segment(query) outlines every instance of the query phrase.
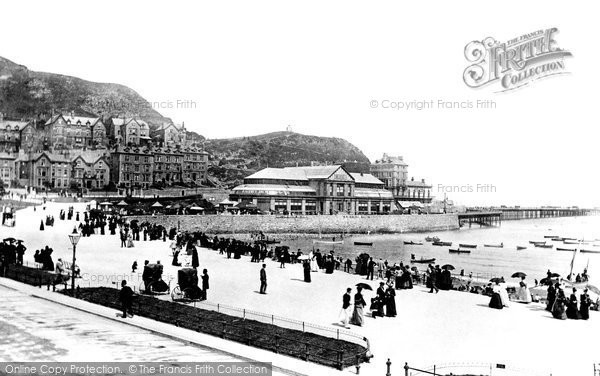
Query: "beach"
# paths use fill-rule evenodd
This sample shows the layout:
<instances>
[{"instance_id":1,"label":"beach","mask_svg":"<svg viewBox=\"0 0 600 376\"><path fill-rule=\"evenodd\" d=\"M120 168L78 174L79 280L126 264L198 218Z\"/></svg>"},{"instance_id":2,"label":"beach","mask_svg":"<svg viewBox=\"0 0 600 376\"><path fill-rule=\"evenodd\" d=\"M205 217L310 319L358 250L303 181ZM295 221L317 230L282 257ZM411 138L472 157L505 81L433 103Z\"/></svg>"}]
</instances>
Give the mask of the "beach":
<instances>
[{"instance_id":1,"label":"beach","mask_svg":"<svg viewBox=\"0 0 600 376\"><path fill-rule=\"evenodd\" d=\"M404 362L421 369L437 365L477 363L506 364L506 369L494 370L494 375L524 374L537 375L569 375L590 373L594 362L599 362L598 350L591 346L600 329L600 314L592 310L590 320L556 320L539 304L522 304L513 302L508 309L498 310L488 308L489 297L481 295L455 291L441 291L437 294L431 294L422 286L416 286L411 290L397 290L396 301L398 316L394 318L367 318L364 327L353 326L350 331L368 338L374 358L359 371L363 375L381 375L386 373L385 364L388 358L392 361L394 374L402 374ZM279 268L279 263L267 260L268 287L266 296L259 294L259 270L262 263L250 263L250 257L228 259L216 251L199 248L199 270L206 268L211 279L207 302L223 304L311 323L335 329L343 329L337 321L345 289L361 282L366 282L376 289L380 281L365 281L364 277L337 271L333 274L318 272L311 273L312 283L303 283L303 271L298 263ZM141 269L145 259L153 262L160 260L164 267L164 280L176 277L178 267L171 266L170 241L137 241L134 248L120 248L119 235L94 235L81 238L77 248L77 263L81 269L82 278L76 281L81 287L96 286L114 286L125 278L137 287L141 281ZM22 209L18 213L15 228L2 227L2 239L11 236L25 241L27 248L24 261L32 264L34 250L48 245L54 249L53 259L71 260L72 254L68 236L77 222L58 220L58 212L71 206L81 212L86 208L84 203L66 204L48 203L45 210L40 206ZM54 227L46 226L44 231L39 230L40 221L51 214L56 218ZM131 274L131 264L136 261L141 268ZM374 296L374 292L365 292L366 301ZM562 356L547 356L551 352L557 352Z\"/></svg>"}]
</instances>

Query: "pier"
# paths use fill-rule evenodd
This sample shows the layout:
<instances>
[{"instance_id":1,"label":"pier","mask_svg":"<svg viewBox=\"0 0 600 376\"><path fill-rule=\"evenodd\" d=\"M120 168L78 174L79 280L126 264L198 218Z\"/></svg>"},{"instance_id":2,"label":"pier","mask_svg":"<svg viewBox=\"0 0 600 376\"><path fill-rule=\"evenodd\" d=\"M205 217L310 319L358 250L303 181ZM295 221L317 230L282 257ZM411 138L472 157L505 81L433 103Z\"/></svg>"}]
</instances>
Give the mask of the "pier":
<instances>
[{"instance_id":1,"label":"pier","mask_svg":"<svg viewBox=\"0 0 600 376\"><path fill-rule=\"evenodd\" d=\"M500 226L502 219L502 213L498 211L482 212L471 212L467 212L458 214L459 226L463 227L462 226L468 223L470 228L473 224L479 224L480 227L485 226Z\"/></svg>"},{"instance_id":2,"label":"pier","mask_svg":"<svg viewBox=\"0 0 600 376\"><path fill-rule=\"evenodd\" d=\"M572 208L497 208L493 210L501 211L502 216L502 220L511 220L534 219L546 218L567 217L597 215L598 211L588 209Z\"/></svg>"}]
</instances>

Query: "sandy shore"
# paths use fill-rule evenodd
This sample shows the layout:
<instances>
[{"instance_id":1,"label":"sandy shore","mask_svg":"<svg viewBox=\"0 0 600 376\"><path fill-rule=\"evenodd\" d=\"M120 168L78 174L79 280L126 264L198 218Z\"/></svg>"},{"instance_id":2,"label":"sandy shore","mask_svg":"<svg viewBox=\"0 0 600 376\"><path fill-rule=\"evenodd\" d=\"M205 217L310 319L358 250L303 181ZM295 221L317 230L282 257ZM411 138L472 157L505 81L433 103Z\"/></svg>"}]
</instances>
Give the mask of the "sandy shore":
<instances>
[{"instance_id":1,"label":"sandy shore","mask_svg":"<svg viewBox=\"0 0 600 376\"><path fill-rule=\"evenodd\" d=\"M525 304L513 303L509 309L497 310L488 308L489 298L481 295L451 291L442 291L438 294L429 294L425 288L418 286L411 290L398 290L396 299L398 312L397 318L367 318L365 327L352 327L351 331L369 338L375 358L360 369L363 375L385 375L385 362L389 357L393 363L393 374L402 374L401 366L406 362L418 368L428 368L437 365L462 363L475 364L506 364L506 370L494 369L493 375L525 374L534 375L562 375L591 374L592 364L600 361L596 345L600 324L600 313L592 312L589 321L556 320L538 304ZM247 256L239 260L229 259L211 250L199 249L200 269L207 268L210 276L209 302L220 303L309 322L338 329L337 316L345 289L363 281L362 277L341 272L330 275L320 272L312 273L312 284L303 282L303 271L299 265L289 265L282 270L276 262L267 261L268 285L267 295L258 294L260 264L250 262ZM131 264L135 259L141 266L146 258L152 262L159 260L165 265L166 278L176 276L177 267L172 267L168 241L136 242L135 248L120 248L119 236L96 235L82 239L77 247L77 258L84 277L77 282L83 287L108 284L126 278L137 281L138 273L131 274ZM54 249L53 261L61 257L70 261L72 254L68 236L76 221L58 221L58 211L72 205L78 210L84 210L85 204L63 204L47 203L45 212L38 206L36 212L31 206L18 212L16 228L1 227L2 238L10 236L25 240L27 248L25 261L33 262L34 250L49 244ZM55 215L55 226L39 232L40 222L47 215ZM547 356L558 351L564 356ZM373 292L366 292L367 300L373 296ZM375 289L379 283L368 281ZM455 368L446 371L457 373Z\"/></svg>"}]
</instances>

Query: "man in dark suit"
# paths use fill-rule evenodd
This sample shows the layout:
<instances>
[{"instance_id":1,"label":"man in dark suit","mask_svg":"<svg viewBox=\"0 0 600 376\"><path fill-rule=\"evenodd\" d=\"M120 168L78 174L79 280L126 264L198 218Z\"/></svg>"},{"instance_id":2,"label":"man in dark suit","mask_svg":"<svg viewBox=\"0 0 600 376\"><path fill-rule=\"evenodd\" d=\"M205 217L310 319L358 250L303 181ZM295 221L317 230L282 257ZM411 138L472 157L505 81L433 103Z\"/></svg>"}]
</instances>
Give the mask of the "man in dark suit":
<instances>
[{"instance_id":1,"label":"man in dark suit","mask_svg":"<svg viewBox=\"0 0 600 376\"><path fill-rule=\"evenodd\" d=\"M383 317L384 317L384 305L386 296L385 291L385 286L384 282L380 282L380 287L377 289L376 293L377 295L376 299L377 301L376 312L373 312L373 316L374 318L378 316Z\"/></svg>"},{"instance_id":2,"label":"man in dark suit","mask_svg":"<svg viewBox=\"0 0 600 376\"><path fill-rule=\"evenodd\" d=\"M207 272L207 269L203 269L202 282L203 297L202 295L203 300L206 300L207 298L207 291L209 288L209 276Z\"/></svg>"},{"instance_id":3,"label":"man in dark suit","mask_svg":"<svg viewBox=\"0 0 600 376\"><path fill-rule=\"evenodd\" d=\"M349 320L351 315L351 288L347 288L346 292L343 296L343 302L342 309L340 313L342 317L341 323L343 324L346 329L350 328L349 324Z\"/></svg>"},{"instance_id":4,"label":"man in dark suit","mask_svg":"<svg viewBox=\"0 0 600 376\"><path fill-rule=\"evenodd\" d=\"M267 282L266 268L266 264L263 264L261 269L260 272L260 283L261 281L260 289L260 293L262 294L266 294Z\"/></svg>"},{"instance_id":5,"label":"man in dark suit","mask_svg":"<svg viewBox=\"0 0 600 376\"><path fill-rule=\"evenodd\" d=\"M368 280L370 276L371 281L372 279L373 281L375 263L373 260L373 258L371 257L367 265L367 275L366 279Z\"/></svg>"},{"instance_id":6,"label":"man in dark suit","mask_svg":"<svg viewBox=\"0 0 600 376\"><path fill-rule=\"evenodd\" d=\"M119 294L119 299L121 303L122 307L122 318L126 318L128 311L131 318L133 316L132 303L133 297L133 293L132 289L128 286L126 281L123 279L121 284L122 288Z\"/></svg>"}]
</instances>

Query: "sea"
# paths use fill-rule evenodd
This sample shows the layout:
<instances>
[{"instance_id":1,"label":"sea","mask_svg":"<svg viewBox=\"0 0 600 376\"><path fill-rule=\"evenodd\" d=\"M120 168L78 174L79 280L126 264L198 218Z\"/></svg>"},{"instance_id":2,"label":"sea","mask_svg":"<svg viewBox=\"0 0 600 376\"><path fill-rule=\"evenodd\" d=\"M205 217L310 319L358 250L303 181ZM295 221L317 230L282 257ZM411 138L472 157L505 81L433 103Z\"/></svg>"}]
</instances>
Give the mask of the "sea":
<instances>
[{"instance_id":1,"label":"sea","mask_svg":"<svg viewBox=\"0 0 600 376\"><path fill-rule=\"evenodd\" d=\"M335 235L335 240L344 240L343 244L330 244L314 242L318 237L302 236L281 240L281 245L287 245L294 252L300 249L305 253L313 249L328 253L333 250L335 255L354 260L360 253L366 253L377 261L381 258L391 264L403 262L409 264L412 254L416 259L425 258L435 258L435 264L443 265L449 264L455 267L454 273L460 273L463 269L465 276L472 272L475 279L488 279L494 277L504 277L509 283L514 272L523 272L531 282L546 277L547 270L559 274L565 279L569 273L574 256L573 274L581 273L587 267L591 283L597 286L600 281L600 216L585 216L539 219L503 221L500 226L491 227L467 226L457 230L400 234L356 235L349 236ZM470 254L459 254L449 253L449 248L459 248L459 243L478 245ZM561 241L554 241L544 236L556 236L583 240L584 244L565 244ZM452 242L452 246L435 246L424 240L428 237L438 236L441 241ZM535 247L530 241L542 241L554 245L552 249ZM570 251L558 251L556 247L561 248L590 250L598 253L585 253ZM503 248L484 247L485 244L499 244L503 242ZM372 243L372 246L354 245L354 241ZM424 245L405 245L404 241L420 242ZM411 264L421 270L425 270L427 264ZM334 235L323 235L322 240L331 241ZM517 250L517 246L528 247L522 250Z\"/></svg>"}]
</instances>

